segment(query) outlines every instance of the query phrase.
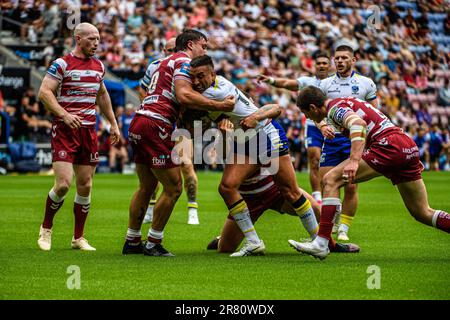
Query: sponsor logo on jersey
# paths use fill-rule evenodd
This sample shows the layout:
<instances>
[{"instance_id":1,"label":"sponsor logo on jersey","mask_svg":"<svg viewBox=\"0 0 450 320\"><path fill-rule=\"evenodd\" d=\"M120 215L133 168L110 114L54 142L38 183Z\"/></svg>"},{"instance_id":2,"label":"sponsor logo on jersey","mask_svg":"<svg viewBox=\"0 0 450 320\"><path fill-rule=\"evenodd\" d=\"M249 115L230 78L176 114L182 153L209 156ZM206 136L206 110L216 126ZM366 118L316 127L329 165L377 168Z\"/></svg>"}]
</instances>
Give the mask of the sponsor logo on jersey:
<instances>
[{"instance_id":1,"label":"sponsor logo on jersey","mask_svg":"<svg viewBox=\"0 0 450 320\"><path fill-rule=\"evenodd\" d=\"M339 93L340 91L340 89L338 88L334 88L333 90L329 90L326 92L331 93Z\"/></svg>"},{"instance_id":2,"label":"sponsor logo on jersey","mask_svg":"<svg viewBox=\"0 0 450 320\"><path fill-rule=\"evenodd\" d=\"M183 63L180 69L180 72L185 74L189 76L190 74L190 63Z\"/></svg>"},{"instance_id":3,"label":"sponsor logo on jersey","mask_svg":"<svg viewBox=\"0 0 450 320\"><path fill-rule=\"evenodd\" d=\"M70 75L72 81L79 81L81 78L81 73L79 72L71 72Z\"/></svg>"},{"instance_id":4,"label":"sponsor logo on jersey","mask_svg":"<svg viewBox=\"0 0 450 320\"><path fill-rule=\"evenodd\" d=\"M158 157L153 157L152 160L153 165L159 165L157 166L165 165L166 163L166 159L168 159L171 157L168 155L161 155Z\"/></svg>"},{"instance_id":5,"label":"sponsor logo on jersey","mask_svg":"<svg viewBox=\"0 0 450 320\"><path fill-rule=\"evenodd\" d=\"M55 63L54 63L49 67L48 72L54 75L58 74L57 73L57 66L59 66Z\"/></svg>"},{"instance_id":6,"label":"sponsor logo on jersey","mask_svg":"<svg viewBox=\"0 0 450 320\"><path fill-rule=\"evenodd\" d=\"M333 119L338 123L342 123L344 119L345 115L347 112L347 110L343 108L336 108L336 109Z\"/></svg>"}]
</instances>

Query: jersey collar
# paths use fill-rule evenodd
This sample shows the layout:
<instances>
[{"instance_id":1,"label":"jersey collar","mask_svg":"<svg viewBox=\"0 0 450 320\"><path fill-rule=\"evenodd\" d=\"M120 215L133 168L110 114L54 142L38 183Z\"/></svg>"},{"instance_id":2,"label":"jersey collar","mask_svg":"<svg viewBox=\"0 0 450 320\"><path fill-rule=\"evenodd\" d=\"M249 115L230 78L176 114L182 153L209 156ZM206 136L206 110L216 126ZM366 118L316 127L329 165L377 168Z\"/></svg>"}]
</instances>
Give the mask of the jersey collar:
<instances>
[{"instance_id":1,"label":"jersey collar","mask_svg":"<svg viewBox=\"0 0 450 320\"><path fill-rule=\"evenodd\" d=\"M355 72L353 69L352 72L350 76L345 78L342 78L336 71L336 76L341 79L345 79L353 77L353 76L355 73Z\"/></svg>"}]
</instances>

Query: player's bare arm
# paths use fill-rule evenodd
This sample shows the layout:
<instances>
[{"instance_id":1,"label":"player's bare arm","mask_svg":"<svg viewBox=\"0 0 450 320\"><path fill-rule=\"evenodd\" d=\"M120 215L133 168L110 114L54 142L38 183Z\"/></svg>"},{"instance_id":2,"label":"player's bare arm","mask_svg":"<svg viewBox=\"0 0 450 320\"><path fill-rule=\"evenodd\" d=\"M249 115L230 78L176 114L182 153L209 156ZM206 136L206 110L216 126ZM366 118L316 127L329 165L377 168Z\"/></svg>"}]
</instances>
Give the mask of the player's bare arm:
<instances>
[{"instance_id":1,"label":"player's bare arm","mask_svg":"<svg viewBox=\"0 0 450 320\"><path fill-rule=\"evenodd\" d=\"M269 84L275 87L287 89L293 91L299 90L297 80L293 79L279 78L275 78L263 75L258 75L257 77L257 81L260 82L264 82Z\"/></svg>"},{"instance_id":2,"label":"player's bare arm","mask_svg":"<svg viewBox=\"0 0 450 320\"><path fill-rule=\"evenodd\" d=\"M344 167L343 174L344 181L351 183L354 181L356 173L358 169L364 149L365 145L365 140L366 136L367 126L366 122L355 113L350 113L344 120L344 128L348 129L350 133L349 137L351 141L351 148L349 160L349 163Z\"/></svg>"},{"instance_id":3,"label":"player's bare arm","mask_svg":"<svg viewBox=\"0 0 450 320\"><path fill-rule=\"evenodd\" d=\"M326 120L324 119L319 123L315 122L316 125L319 129L324 137L328 139L333 139L335 136L335 130L329 125L328 124Z\"/></svg>"},{"instance_id":4,"label":"player's bare arm","mask_svg":"<svg viewBox=\"0 0 450 320\"><path fill-rule=\"evenodd\" d=\"M232 96L226 97L223 101L219 101L211 100L205 97L201 94L193 90L190 82L183 80L175 80L175 93L177 101L188 108L192 109L210 111L218 111L229 112L233 110L235 105L235 98Z\"/></svg>"},{"instance_id":5,"label":"player's bare arm","mask_svg":"<svg viewBox=\"0 0 450 320\"><path fill-rule=\"evenodd\" d=\"M267 104L269 105L265 105L244 119L240 123L243 129L245 130L256 127L260 121L267 119L274 119L278 117L281 113L281 108L279 105L275 104Z\"/></svg>"},{"instance_id":6,"label":"player's bare arm","mask_svg":"<svg viewBox=\"0 0 450 320\"><path fill-rule=\"evenodd\" d=\"M110 136L111 144L115 144L119 141L120 137L120 131L118 127L116 119L114 115L110 98L105 86L103 82L102 82L99 90L97 96L97 102L99 106L101 111L105 116L111 125L110 132Z\"/></svg>"},{"instance_id":7,"label":"player's bare arm","mask_svg":"<svg viewBox=\"0 0 450 320\"><path fill-rule=\"evenodd\" d=\"M68 113L58 102L56 98L56 93L59 85L59 81L51 76L50 75L46 75L43 80L38 94L38 98L44 105L46 109L56 116L61 118L64 122L68 126L73 129L80 128L81 126L81 118L75 115Z\"/></svg>"}]
</instances>

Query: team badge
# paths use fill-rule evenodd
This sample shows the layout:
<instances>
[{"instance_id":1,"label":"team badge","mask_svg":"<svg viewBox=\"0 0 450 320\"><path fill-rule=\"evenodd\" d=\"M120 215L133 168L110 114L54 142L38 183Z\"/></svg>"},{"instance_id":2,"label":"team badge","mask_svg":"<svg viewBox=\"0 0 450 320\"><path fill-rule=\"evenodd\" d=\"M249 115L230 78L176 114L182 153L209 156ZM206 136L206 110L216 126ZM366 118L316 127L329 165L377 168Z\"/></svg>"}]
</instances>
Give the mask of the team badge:
<instances>
[{"instance_id":1,"label":"team badge","mask_svg":"<svg viewBox=\"0 0 450 320\"><path fill-rule=\"evenodd\" d=\"M59 158L64 159L67 157L67 152L63 150L59 151L58 154Z\"/></svg>"},{"instance_id":2,"label":"team badge","mask_svg":"<svg viewBox=\"0 0 450 320\"><path fill-rule=\"evenodd\" d=\"M358 94L359 90L359 86L355 85L351 87L352 91L352 94Z\"/></svg>"}]
</instances>

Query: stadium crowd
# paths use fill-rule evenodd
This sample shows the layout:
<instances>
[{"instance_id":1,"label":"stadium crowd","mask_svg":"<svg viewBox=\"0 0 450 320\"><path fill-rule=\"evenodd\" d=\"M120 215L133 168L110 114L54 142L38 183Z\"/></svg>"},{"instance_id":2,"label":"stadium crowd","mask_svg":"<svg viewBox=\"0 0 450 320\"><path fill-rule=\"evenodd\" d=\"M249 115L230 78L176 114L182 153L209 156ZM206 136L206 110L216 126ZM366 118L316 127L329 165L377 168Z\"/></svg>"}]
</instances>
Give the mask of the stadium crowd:
<instances>
[{"instance_id":1,"label":"stadium crowd","mask_svg":"<svg viewBox=\"0 0 450 320\"><path fill-rule=\"evenodd\" d=\"M166 41L186 28L195 28L205 33L209 39L208 53L215 60L218 74L228 78L259 105L276 102L284 108L279 121L286 130L297 169L304 169L306 165L304 142L304 117L295 105L295 93L256 82L256 76L260 74L293 79L303 75L315 75L314 56L318 50L333 53L333 49L342 44L350 45L356 52L356 70L374 80L384 113L413 137L421 150L422 159L427 169L449 170L450 146L449 124L450 110L450 9L446 1L368 1L340 0L304 1L298 0L198 1L64 0L20 1L1 2L3 14L23 24L14 31L26 43L45 43L52 47L60 46L65 54L73 47L71 32L65 23L73 12L72 7L80 8L81 22L92 22L100 31L101 41L98 56L110 71L121 77L128 86L135 89L148 64L164 56L162 50ZM7 111L12 118L14 139L36 139L36 131L43 134L37 139L47 139L51 128L49 115L37 101L32 88L26 91L19 105L9 107L0 98L0 111ZM116 106L115 111L125 138L127 134L127 124L137 106ZM124 140L117 153L122 161L128 161ZM46 58L47 66L57 55ZM99 122L99 136L103 127Z\"/></svg>"}]
</instances>

